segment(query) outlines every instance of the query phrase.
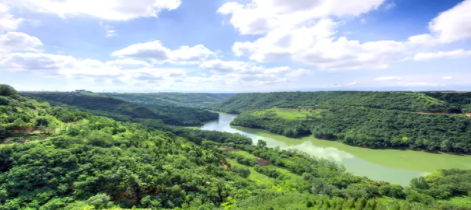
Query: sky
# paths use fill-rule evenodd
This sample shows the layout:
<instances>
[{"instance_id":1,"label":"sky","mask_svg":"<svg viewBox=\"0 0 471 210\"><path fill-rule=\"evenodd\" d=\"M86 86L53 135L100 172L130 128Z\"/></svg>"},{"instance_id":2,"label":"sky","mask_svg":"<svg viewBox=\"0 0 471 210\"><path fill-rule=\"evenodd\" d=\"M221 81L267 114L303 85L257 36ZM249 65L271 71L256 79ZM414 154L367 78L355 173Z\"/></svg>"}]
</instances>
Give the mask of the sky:
<instances>
[{"instance_id":1,"label":"sky","mask_svg":"<svg viewBox=\"0 0 471 210\"><path fill-rule=\"evenodd\" d=\"M0 0L0 83L9 84L19 90L28 91L68 91L83 89L99 92L256 92L283 91L354 90L376 90L380 91L399 90L421 91L430 90L471 90L471 0L238 0L10 0Z\"/></svg>"}]
</instances>

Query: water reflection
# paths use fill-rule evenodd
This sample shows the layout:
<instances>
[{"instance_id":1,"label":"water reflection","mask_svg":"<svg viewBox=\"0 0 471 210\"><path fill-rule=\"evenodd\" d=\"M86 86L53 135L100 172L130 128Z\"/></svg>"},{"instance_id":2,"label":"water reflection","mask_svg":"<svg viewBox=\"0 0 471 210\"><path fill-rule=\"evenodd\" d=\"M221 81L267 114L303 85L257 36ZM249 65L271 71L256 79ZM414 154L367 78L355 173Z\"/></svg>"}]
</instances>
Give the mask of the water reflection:
<instances>
[{"instance_id":1,"label":"water reflection","mask_svg":"<svg viewBox=\"0 0 471 210\"><path fill-rule=\"evenodd\" d=\"M375 150L349 146L338 142L317 140L312 137L308 137L300 139L290 138L283 136L270 133L264 130L230 126L230 123L237 115L225 114L221 113L219 120L206 123L201 129L208 130L223 131L233 133L238 133L246 136L252 138L254 145L260 139L266 141L268 147L273 148L279 147L281 149L295 149L317 157L324 158L335 161L345 166L347 171L359 176L366 176L372 179L377 180L386 181L403 185L408 185L412 178L421 176L441 168L471 168L471 156L457 156L441 154L434 154L412 151L388 150Z\"/></svg>"}]
</instances>

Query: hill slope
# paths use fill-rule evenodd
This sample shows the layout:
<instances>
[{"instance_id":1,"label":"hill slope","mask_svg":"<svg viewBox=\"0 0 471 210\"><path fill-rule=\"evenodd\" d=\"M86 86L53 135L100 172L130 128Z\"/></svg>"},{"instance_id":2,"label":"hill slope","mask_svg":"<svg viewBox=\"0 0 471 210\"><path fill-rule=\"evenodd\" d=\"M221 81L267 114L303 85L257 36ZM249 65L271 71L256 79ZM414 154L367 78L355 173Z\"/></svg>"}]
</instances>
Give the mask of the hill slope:
<instances>
[{"instance_id":1,"label":"hill slope","mask_svg":"<svg viewBox=\"0 0 471 210\"><path fill-rule=\"evenodd\" d=\"M147 119L160 120L167 124L185 126L193 126L201 125L205 121L217 119L217 114L203 110L194 108L180 107L156 106L145 107L119 99L94 95L78 93L64 93L42 92L23 92L20 94L40 98L47 100L79 107L85 109L92 110L97 114L122 120L128 118L129 120L136 119Z\"/></svg>"},{"instance_id":2,"label":"hill slope","mask_svg":"<svg viewBox=\"0 0 471 210\"><path fill-rule=\"evenodd\" d=\"M154 129L137 124L119 122L108 118L96 116L65 105L55 106L13 94L0 96L0 131L3 135L0 144L0 210L27 209L119 209L123 208L144 209L354 209L470 209L465 206L471 190L471 170L444 170L412 181L410 188L370 180L365 177L356 177L344 172L343 167L326 160L314 158L295 151L282 151L266 148L262 141L256 146L250 145L251 140L241 135L177 128Z\"/></svg>"},{"instance_id":3,"label":"hill slope","mask_svg":"<svg viewBox=\"0 0 471 210\"><path fill-rule=\"evenodd\" d=\"M221 94L199 93L154 93L150 94L134 93L97 93L98 95L110 97L117 98L147 107L158 106L176 106L191 107L204 108L217 103L234 96L235 94Z\"/></svg>"},{"instance_id":4,"label":"hill slope","mask_svg":"<svg viewBox=\"0 0 471 210\"><path fill-rule=\"evenodd\" d=\"M339 141L350 145L377 148L407 148L434 151L461 152L471 153L471 118L463 114L431 114L435 113L457 113L466 112L467 108L464 104L471 100L467 95L455 95L454 99L447 96L432 94L405 92L287 92L283 93L266 93L240 94L212 107L216 110L235 113L242 113L230 124L238 126L266 129L274 133L292 137L298 137L308 135L313 135L318 138Z\"/></svg>"},{"instance_id":5,"label":"hill slope","mask_svg":"<svg viewBox=\"0 0 471 210\"><path fill-rule=\"evenodd\" d=\"M446 102L428 96L423 93L403 92L345 92L339 91L337 92L332 91L328 92L287 92L265 93L261 93L239 94L211 107L218 111L238 113L243 111L259 109L266 109L274 107L290 108L304 106L317 106L321 107L342 106L361 106L373 108L386 109L417 111L444 111L448 109Z\"/></svg>"}]
</instances>

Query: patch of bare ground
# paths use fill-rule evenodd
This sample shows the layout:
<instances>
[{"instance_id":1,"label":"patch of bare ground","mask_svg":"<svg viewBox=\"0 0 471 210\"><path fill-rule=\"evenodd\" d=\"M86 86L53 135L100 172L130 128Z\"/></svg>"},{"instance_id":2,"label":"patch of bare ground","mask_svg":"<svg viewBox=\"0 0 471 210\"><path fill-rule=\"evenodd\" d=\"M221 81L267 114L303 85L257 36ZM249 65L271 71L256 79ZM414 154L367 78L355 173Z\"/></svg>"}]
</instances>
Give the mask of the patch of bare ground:
<instances>
[{"instance_id":1,"label":"patch of bare ground","mask_svg":"<svg viewBox=\"0 0 471 210\"><path fill-rule=\"evenodd\" d=\"M271 162L261 158L256 158L256 160L259 164L261 166L271 165L272 163Z\"/></svg>"}]
</instances>

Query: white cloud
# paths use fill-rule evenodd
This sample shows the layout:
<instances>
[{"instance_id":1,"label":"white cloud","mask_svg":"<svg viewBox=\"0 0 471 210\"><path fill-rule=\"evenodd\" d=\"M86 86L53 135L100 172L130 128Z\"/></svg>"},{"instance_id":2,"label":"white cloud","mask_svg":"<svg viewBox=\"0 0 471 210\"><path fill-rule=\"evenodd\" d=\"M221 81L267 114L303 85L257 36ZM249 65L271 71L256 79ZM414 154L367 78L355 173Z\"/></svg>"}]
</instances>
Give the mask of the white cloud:
<instances>
[{"instance_id":1,"label":"white cloud","mask_svg":"<svg viewBox=\"0 0 471 210\"><path fill-rule=\"evenodd\" d=\"M419 53L415 55L414 60L419 61L425 61L434 59L447 58L461 58L471 56L471 50L465 51L467 50L460 49L458 50L448 51L444 51L425 53Z\"/></svg>"},{"instance_id":2,"label":"white cloud","mask_svg":"<svg viewBox=\"0 0 471 210\"><path fill-rule=\"evenodd\" d=\"M210 70L214 73L231 73L235 72L242 73L253 72L257 71L257 67L249 63L244 62L240 61L229 61L215 60L212 60L204 62L200 65L200 68L202 68Z\"/></svg>"},{"instance_id":3,"label":"white cloud","mask_svg":"<svg viewBox=\"0 0 471 210\"><path fill-rule=\"evenodd\" d=\"M465 0L453 8L442 13L437 17L431 21L429 27L432 32L437 34L439 40L446 43L455 41L463 39L471 39L471 0Z\"/></svg>"},{"instance_id":4,"label":"white cloud","mask_svg":"<svg viewBox=\"0 0 471 210\"><path fill-rule=\"evenodd\" d=\"M193 47L185 46L183 46L176 50L170 51L169 52L169 61L170 63L179 64L198 64L212 57L216 56L216 54L202 45L197 45Z\"/></svg>"},{"instance_id":5,"label":"white cloud","mask_svg":"<svg viewBox=\"0 0 471 210\"><path fill-rule=\"evenodd\" d=\"M129 69L140 68L151 67L152 65L144 61L129 59L123 59L121 60L117 60L106 62L106 66L107 65L124 69Z\"/></svg>"},{"instance_id":6,"label":"white cloud","mask_svg":"<svg viewBox=\"0 0 471 210\"><path fill-rule=\"evenodd\" d=\"M338 17L353 16L357 16L378 8L385 0L359 0L355 1L333 0L293 0L289 1L277 0L252 0L250 4L243 5L236 2L228 2L218 9L219 14L231 15L230 23L242 34L263 34L279 27L285 27L294 28L297 26L304 25L315 19L333 16Z\"/></svg>"},{"instance_id":7,"label":"white cloud","mask_svg":"<svg viewBox=\"0 0 471 210\"><path fill-rule=\"evenodd\" d=\"M409 43L415 45L433 45L438 44L438 40L436 38L429 34L420 34L422 35L417 35L409 37L408 40Z\"/></svg>"},{"instance_id":8,"label":"white cloud","mask_svg":"<svg viewBox=\"0 0 471 210\"><path fill-rule=\"evenodd\" d=\"M5 0L3 1L12 6L27 8L32 11L36 12L54 14L62 17L83 15L84 16L91 16L96 18L117 21L123 21L143 17L157 17L160 11L165 10L173 10L179 7L182 1L178 0L135 0L131 1L127 0Z\"/></svg>"},{"instance_id":9,"label":"white cloud","mask_svg":"<svg viewBox=\"0 0 471 210\"><path fill-rule=\"evenodd\" d=\"M240 61L229 61L215 60L211 60L205 62L200 65L200 68L211 70L210 71L215 74L236 74L243 75L241 74L254 75L264 75L268 77L272 76L275 77L291 77L293 78L302 76L312 74L312 71L304 69L293 69L289 67L285 66L281 67L267 68L262 66L256 65L252 63Z\"/></svg>"},{"instance_id":10,"label":"white cloud","mask_svg":"<svg viewBox=\"0 0 471 210\"><path fill-rule=\"evenodd\" d=\"M6 31L11 31L16 30L23 21L23 19L21 18L16 18L12 15L9 12L10 9L9 8L5 3L0 2L0 33L2 33Z\"/></svg>"},{"instance_id":11,"label":"white cloud","mask_svg":"<svg viewBox=\"0 0 471 210\"><path fill-rule=\"evenodd\" d=\"M0 60L0 65L6 69L20 71L26 71L31 70L29 71L52 70L56 70L73 67L76 61L73 57L68 56L58 55L39 53L11 53L10 55L1 61Z\"/></svg>"},{"instance_id":12,"label":"white cloud","mask_svg":"<svg viewBox=\"0 0 471 210\"><path fill-rule=\"evenodd\" d=\"M154 41L152 42L140 43L132 45L120 50L116 51L112 53L112 56L121 57L126 57L138 59L146 59L158 61L164 61L168 59L168 54L170 50L163 46L160 41Z\"/></svg>"},{"instance_id":13,"label":"white cloud","mask_svg":"<svg viewBox=\"0 0 471 210\"><path fill-rule=\"evenodd\" d=\"M335 71L339 70L387 68L390 63L405 60L408 55L408 47L406 43L388 40L362 43L356 40L350 40L345 37L335 37L339 23L334 21L331 17L357 16L378 8L385 1L381 0L363 1L329 1L325 0L309 1L300 0L294 1L266 0L254 0L249 4L243 5L232 2L227 3L220 8L218 12L231 15L231 23L242 34L263 34L262 37L252 42L236 42L233 46L233 52L238 56L245 56L257 62L271 62L285 59L289 59L311 65L315 65L324 70Z\"/></svg>"},{"instance_id":14,"label":"white cloud","mask_svg":"<svg viewBox=\"0 0 471 210\"><path fill-rule=\"evenodd\" d=\"M30 36L28 34L17 32L8 32L0 36L0 60L2 57L1 53L2 54L9 52L30 51L38 51L38 47L39 48L43 45L42 43L38 38Z\"/></svg>"},{"instance_id":15,"label":"white cloud","mask_svg":"<svg viewBox=\"0 0 471 210\"><path fill-rule=\"evenodd\" d=\"M445 80L450 80L454 78L451 76L447 76L442 78Z\"/></svg>"},{"instance_id":16,"label":"white cloud","mask_svg":"<svg viewBox=\"0 0 471 210\"><path fill-rule=\"evenodd\" d=\"M172 50L164 47L160 41L149 42L136 44L127 47L121 50L112 53L112 56L139 59L151 60L157 63L187 64L198 64L205 60L209 59L209 58L217 55L202 45L197 45L193 47L183 46L176 50Z\"/></svg>"},{"instance_id":17,"label":"white cloud","mask_svg":"<svg viewBox=\"0 0 471 210\"><path fill-rule=\"evenodd\" d=\"M112 37L117 36L117 31L112 27L113 26L108 25L104 26L104 28L106 33L106 37Z\"/></svg>"},{"instance_id":18,"label":"white cloud","mask_svg":"<svg viewBox=\"0 0 471 210\"><path fill-rule=\"evenodd\" d=\"M380 77L375 79L375 81L393 81L402 80L402 78L400 77L391 76L387 77Z\"/></svg>"}]
</instances>

